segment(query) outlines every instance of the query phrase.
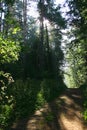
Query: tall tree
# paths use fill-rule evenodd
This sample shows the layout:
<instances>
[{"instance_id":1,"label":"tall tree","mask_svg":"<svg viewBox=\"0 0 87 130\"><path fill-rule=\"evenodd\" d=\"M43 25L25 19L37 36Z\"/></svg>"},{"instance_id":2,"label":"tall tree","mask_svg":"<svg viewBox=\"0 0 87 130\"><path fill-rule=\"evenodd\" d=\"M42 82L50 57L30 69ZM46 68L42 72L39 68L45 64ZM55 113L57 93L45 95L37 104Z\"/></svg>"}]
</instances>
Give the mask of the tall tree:
<instances>
[{"instance_id":1,"label":"tall tree","mask_svg":"<svg viewBox=\"0 0 87 130\"><path fill-rule=\"evenodd\" d=\"M72 28L73 40L71 40L71 44L69 44L69 47L71 58L74 63L73 74L77 73L76 74L77 80L78 80L78 84L80 85L86 81L87 69L87 46L86 41L87 43L87 38L86 36L87 30L84 29L87 27L87 22L86 18L87 8L86 10L87 5L86 1L76 0L78 1L74 0L67 0L68 5L70 9L70 11L68 13L69 18L68 22L70 26L71 24ZM72 52L73 49L73 54ZM75 75L74 78L75 80Z\"/></svg>"},{"instance_id":2,"label":"tall tree","mask_svg":"<svg viewBox=\"0 0 87 130\"><path fill-rule=\"evenodd\" d=\"M58 35L61 31L60 30L64 28L65 28L65 21L63 17L61 15L60 9L59 5L58 7L55 7L54 2L52 0L48 1L49 0L45 0L43 1L39 1L38 7L39 9L41 21L40 24L41 22L41 30L40 28L41 32L41 40L42 44L40 43L41 44L43 49L47 51L46 54L47 52L47 60L48 64L47 66L51 65L50 66L50 67L47 68L50 68L51 66L51 70L52 68L52 55L51 53L53 52L49 51L52 49L50 38L49 33L48 33L52 25L54 27L53 31L56 32L57 29ZM49 24L48 29L46 25L46 34L45 32L45 28L44 24L45 20L48 20L49 22ZM55 35L53 36L58 38L57 35ZM46 43L46 49L44 45L44 44ZM56 40L52 42L55 42L59 39ZM50 34L52 34L51 31ZM44 60L46 60L45 58ZM56 49L56 46L55 47Z\"/></svg>"},{"instance_id":3,"label":"tall tree","mask_svg":"<svg viewBox=\"0 0 87 130\"><path fill-rule=\"evenodd\" d=\"M40 17L40 43L38 47L39 52L38 53L38 66L41 74L41 71L43 74L44 68L44 44L43 46L44 42L44 15L43 17L44 9L44 0L40 0L38 4Z\"/></svg>"},{"instance_id":4,"label":"tall tree","mask_svg":"<svg viewBox=\"0 0 87 130\"><path fill-rule=\"evenodd\" d=\"M24 41L26 45L27 33L27 0L23 0L23 31Z\"/></svg>"}]
</instances>

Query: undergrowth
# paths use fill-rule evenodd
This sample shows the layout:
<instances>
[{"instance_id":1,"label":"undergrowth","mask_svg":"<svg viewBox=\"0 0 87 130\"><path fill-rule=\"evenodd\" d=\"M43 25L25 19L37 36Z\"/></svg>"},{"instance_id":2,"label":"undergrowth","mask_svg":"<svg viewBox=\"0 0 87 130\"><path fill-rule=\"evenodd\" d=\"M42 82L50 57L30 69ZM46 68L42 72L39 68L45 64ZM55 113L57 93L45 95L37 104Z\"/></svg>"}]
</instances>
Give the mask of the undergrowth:
<instances>
[{"instance_id":1,"label":"undergrowth","mask_svg":"<svg viewBox=\"0 0 87 130\"><path fill-rule=\"evenodd\" d=\"M83 115L84 120L87 122L87 83L86 83L82 85L81 88L81 89L83 93L83 100L84 98L83 104L83 108L84 108L82 113Z\"/></svg>"},{"instance_id":2,"label":"undergrowth","mask_svg":"<svg viewBox=\"0 0 87 130\"><path fill-rule=\"evenodd\" d=\"M12 99L11 103L5 103L4 105L0 106L0 120L1 128L8 127L12 120L13 120L26 117L29 116L34 113L34 111L41 108L45 103L50 101L56 98L65 88L65 86L57 81L53 79L48 79L38 80L32 79L28 79L25 81L21 80L17 80L9 86L8 92L12 97ZM52 117L48 117L47 120L50 118ZM8 95L7 96L9 99ZM14 119L11 118L13 117Z\"/></svg>"}]
</instances>

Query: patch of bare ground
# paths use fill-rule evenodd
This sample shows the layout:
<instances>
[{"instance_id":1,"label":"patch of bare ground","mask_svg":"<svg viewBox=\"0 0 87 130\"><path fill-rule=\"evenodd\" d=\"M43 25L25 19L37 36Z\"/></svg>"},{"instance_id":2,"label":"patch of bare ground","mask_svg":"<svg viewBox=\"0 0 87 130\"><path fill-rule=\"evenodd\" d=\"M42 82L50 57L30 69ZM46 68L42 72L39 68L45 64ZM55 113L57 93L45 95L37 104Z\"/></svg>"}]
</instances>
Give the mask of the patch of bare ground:
<instances>
[{"instance_id":1,"label":"patch of bare ground","mask_svg":"<svg viewBox=\"0 0 87 130\"><path fill-rule=\"evenodd\" d=\"M11 130L87 130L87 126L84 121L81 113L82 111L82 95L80 89L67 89L64 93L55 100L52 102L48 104L44 105L45 106L41 109L35 112L33 116L27 119L21 120L14 123L13 124L11 128Z\"/></svg>"}]
</instances>

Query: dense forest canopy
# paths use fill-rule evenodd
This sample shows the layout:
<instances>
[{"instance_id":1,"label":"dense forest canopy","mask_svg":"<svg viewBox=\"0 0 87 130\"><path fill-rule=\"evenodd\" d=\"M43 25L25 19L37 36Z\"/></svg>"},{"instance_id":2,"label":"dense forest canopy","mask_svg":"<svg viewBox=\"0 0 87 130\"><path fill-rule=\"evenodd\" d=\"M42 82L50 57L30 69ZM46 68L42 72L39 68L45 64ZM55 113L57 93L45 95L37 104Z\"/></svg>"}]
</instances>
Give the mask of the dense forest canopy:
<instances>
[{"instance_id":1,"label":"dense forest canopy","mask_svg":"<svg viewBox=\"0 0 87 130\"><path fill-rule=\"evenodd\" d=\"M19 117L32 113L36 109L37 109L46 102L53 99L59 93L67 87L64 83L64 76L68 84L69 82L69 87L79 87L84 84L86 84L87 76L87 35L86 37L87 32L86 27L87 29L87 4L86 0L82 1L83 0L66 0L65 3L58 4L52 0L36 0L38 1L30 0L32 1L26 0L1 0L0 3L0 106L1 111L0 116L1 116L0 121L1 126L8 126L8 121L11 117L11 113L16 109L15 117ZM31 5L35 5L35 17L33 15L32 9L34 9ZM29 113L25 108L30 109ZM29 108L29 104L31 107L31 103L33 107ZM29 102L25 101L27 98ZM21 113L23 109L24 113ZM7 111L8 115L5 115Z\"/></svg>"},{"instance_id":2,"label":"dense forest canopy","mask_svg":"<svg viewBox=\"0 0 87 130\"><path fill-rule=\"evenodd\" d=\"M66 26L65 19L62 17L59 6L55 7L54 2L52 1L40 1L36 2L37 6L37 11L39 15L36 19L34 17L30 16L28 10L30 2L26 0L24 1L18 1L14 0L16 1L1 1L1 30L1 34L5 37L6 41L8 40L12 43L14 51L13 51L11 47L13 54L10 51L9 53L10 49L6 50L5 54L5 49L1 56L2 60L1 60L1 66L3 64L2 59L3 60L8 59L13 61L18 58L17 57L19 54L19 59L13 65L11 61L10 63L6 62L6 65L4 64L4 67L1 68L5 71L8 71L15 76L14 77L14 78L18 77L22 78L33 77L42 77L46 73L50 73L55 77L59 72L60 65L62 64L63 58L63 53L61 49L61 41L62 37L61 33L61 29L64 29ZM4 58L7 55L7 50L9 54L7 57L9 58ZM12 70L12 65L17 68ZM16 56L13 59L12 60L12 55ZM37 20L39 20L39 23L37 23ZM48 23L45 22L47 19ZM18 66L20 68L17 70ZM19 49L20 47L20 51L19 53ZM55 60L54 62L51 60ZM14 44L15 41L15 46ZM7 44L9 43L4 43ZM14 53L16 52L17 54ZM15 74L16 71L16 76Z\"/></svg>"}]
</instances>

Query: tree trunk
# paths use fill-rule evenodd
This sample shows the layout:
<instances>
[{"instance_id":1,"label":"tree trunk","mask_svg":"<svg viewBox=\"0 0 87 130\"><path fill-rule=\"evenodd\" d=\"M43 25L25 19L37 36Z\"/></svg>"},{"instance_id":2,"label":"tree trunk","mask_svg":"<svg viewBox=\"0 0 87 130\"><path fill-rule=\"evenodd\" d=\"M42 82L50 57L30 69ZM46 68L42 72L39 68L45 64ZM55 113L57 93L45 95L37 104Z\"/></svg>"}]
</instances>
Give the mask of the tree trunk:
<instances>
[{"instance_id":1,"label":"tree trunk","mask_svg":"<svg viewBox=\"0 0 87 130\"><path fill-rule=\"evenodd\" d=\"M0 32L2 32L2 2L0 2Z\"/></svg>"},{"instance_id":2,"label":"tree trunk","mask_svg":"<svg viewBox=\"0 0 87 130\"><path fill-rule=\"evenodd\" d=\"M47 70L50 71L50 63L51 65L50 61L51 63L50 59L51 61L50 57L50 53L49 40L48 29L46 25L46 47L47 51L46 49L47 53Z\"/></svg>"},{"instance_id":3,"label":"tree trunk","mask_svg":"<svg viewBox=\"0 0 87 130\"><path fill-rule=\"evenodd\" d=\"M27 39L27 0L23 0L23 32L24 42L26 45Z\"/></svg>"},{"instance_id":4,"label":"tree trunk","mask_svg":"<svg viewBox=\"0 0 87 130\"><path fill-rule=\"evenodd\" d=\"M41 4L40 8L41 6L40 11L40 38L39 51L39 55L38 53L39 57L38 55L39 59L39 71L42 72L44 71L44 44L43 46L44 42L44 19L43 15L44 9L44 0L40 0L40 6Z\"/></svg>"},{"instance_id":5,"label":"tree trunk","mask_svg":"<svg viewBox=\"0 0 87 130\"><path fill-rule=\"evenodd\" d=\"M23 43L26 49L27 43L27 0L23 0ZM23 78L25 79L27 76L26 63L27 65L27 52L24 52L23 57Z\"/></svg>"}]
</instances>

